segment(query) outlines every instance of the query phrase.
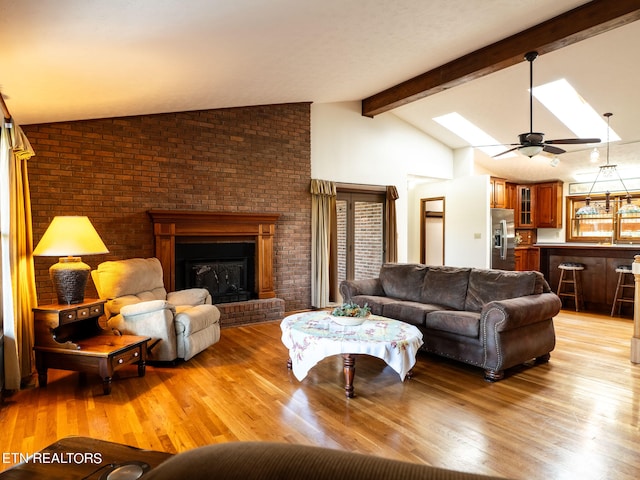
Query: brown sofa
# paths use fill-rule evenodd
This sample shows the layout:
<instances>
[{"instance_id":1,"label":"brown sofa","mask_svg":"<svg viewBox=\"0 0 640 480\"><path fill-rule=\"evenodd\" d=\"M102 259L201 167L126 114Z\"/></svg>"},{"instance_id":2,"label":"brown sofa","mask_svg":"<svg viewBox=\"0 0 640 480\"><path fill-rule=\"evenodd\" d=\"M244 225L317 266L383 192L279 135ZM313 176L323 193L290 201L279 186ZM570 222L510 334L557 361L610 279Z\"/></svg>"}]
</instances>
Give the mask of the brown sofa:
<instances>
[{"instance_id":1,"label":"brown sofa","mask_svg":"<svg viewBox=\"0 0 640 480\"><path fill-rule=\"evenodd\" d=\"M536 359L537 363L547 362L555 345L553 318L561 309L561 301L552 291L540 272L523 272L392 263L382 265L378 278L341 282L340 289L344 301L371 306L372 313L403 321L417 326L424 334L424 350L483 368L488 381L502 380L505 369Z\"/></svg>"}]
</instances>

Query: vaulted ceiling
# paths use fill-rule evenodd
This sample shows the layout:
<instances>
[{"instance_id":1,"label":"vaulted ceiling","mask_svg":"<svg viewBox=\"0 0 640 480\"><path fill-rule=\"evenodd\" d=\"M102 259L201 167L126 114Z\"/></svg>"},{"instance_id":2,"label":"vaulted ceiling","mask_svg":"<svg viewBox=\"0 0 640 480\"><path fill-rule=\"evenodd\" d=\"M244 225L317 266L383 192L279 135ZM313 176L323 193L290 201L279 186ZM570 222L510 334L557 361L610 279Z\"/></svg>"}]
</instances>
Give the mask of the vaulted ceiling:
<instances>
[{"instance_id":1,"label":"vaulted ceiling","mask_svg":"<svg viewBox=\"0 0 640 480\"><path fill-rule=\"evenodd\" d=\"M362 100L460 57L529 28L586 3L582 0L304 0L237 0L230 2L203 0L56 0L0 0L0 90L14 118L22 124L276 103L311 101L318 103ZM611 148L617 163L640 162L640 133L636 126L640 105L634 47L640 44L640 22L635 22L540 56L535 65L535 84L563 77L568 79L597 111L613 111L612 125L627 146ZM528 66L525 61L382 114L398 116L455 149L466 145L430 120L435 116L457 110L502 142L510 143L528 129ZM518 157L500 162L477 154L478 161L503 176L525 180L568 177L577 166L590 167L587 152L563 154L557 168L548 167L548 159ZM573 136L538 103L534 107L534 124L550 138Z\"/></svg>"}]
</instances>

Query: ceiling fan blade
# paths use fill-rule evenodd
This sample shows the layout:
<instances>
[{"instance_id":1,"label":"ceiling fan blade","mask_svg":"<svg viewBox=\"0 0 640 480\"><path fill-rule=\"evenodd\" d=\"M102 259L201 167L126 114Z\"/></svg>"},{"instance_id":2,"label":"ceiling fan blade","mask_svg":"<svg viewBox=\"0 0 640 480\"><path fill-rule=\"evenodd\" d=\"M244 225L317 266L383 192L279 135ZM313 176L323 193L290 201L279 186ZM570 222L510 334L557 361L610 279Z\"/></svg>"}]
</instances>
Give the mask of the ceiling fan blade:
<instances>
[{"instance_id":1,"label":"ceiling fan blade","mask_svg":"<svg viewBox=\"0 0 640 480\"><path fill-rule=\"evenodd\" d=\"M473 145L472 148L477 148L494 147L503 146L507 147L508 146L521 146L521 144L519 143L506 143L502 144L482 145Z\"/></svg>"},{"instance_id":2,"label":"ceiling fan blade","mask_svg":"<svg viewBox=\"0 0 640 480\"><path fill-rule=\"evenodd\" d=\"M543 147L543 151L557 155L567 152L564 149L557 147L549 145L544 145Z\"/></svg>"},{"instance_id":3,"label":"ceiling fan blade","mask_svg":"<svg viewBox=\"0 0 640 480\"><path fill-rule=\"evenodd\" d=\"M602 142L600 138L574 138L572 139L560 139L548 140L543 143L547 144L581 144L598 143Z\"/></svg>"},{"instance_id":4,"label":"ceiling fan blade","mask_svg":"<svg viewBox=\"0 0 640 480\"><path fill-rule=\"evenodd\" d=\"M493 156L492 158L495 158L501 156L505 154L516 150L521 147L519 143L518 146L515 147L508 150L502 152L498 154Z\"/></svg>"}]
</instances>

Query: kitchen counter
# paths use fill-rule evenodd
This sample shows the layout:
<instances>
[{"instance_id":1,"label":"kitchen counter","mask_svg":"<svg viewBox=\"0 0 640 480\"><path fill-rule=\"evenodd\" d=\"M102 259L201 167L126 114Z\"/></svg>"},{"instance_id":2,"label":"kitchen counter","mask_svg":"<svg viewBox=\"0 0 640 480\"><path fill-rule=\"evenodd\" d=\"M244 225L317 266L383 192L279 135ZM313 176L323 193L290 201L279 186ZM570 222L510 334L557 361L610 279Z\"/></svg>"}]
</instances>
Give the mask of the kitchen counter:
<instances>
[{"instance_id":1,"label":"kitchen counter","mask_svg":"<svg viewBox=\"0 0 640 480\"><path fill-rule=\"evenodd\" d=\"M565 243L537 243L533 246L540 248L555 248L578 249L616 249L631 250L636 249L640 255L640 244L616 243L617 244L605 243L589 243L567 242Z\"/></svg>"},{"instance_id":2,"label":"kitchen counter","mask_svg":"<svg viewBox=\"0 0 640 480\"><path fill-rule=\"evenodd\" d=\"M560 274L558 267L559 263L568 262L583 263L586 269L580 272L582 280L582 290L586 310L601 312L611 312L618 276L615 270L619 265L629 265L633 263L635 255L640 255L640 244L560 243L538 243L534 245L540 249L540 270L544 275L553 290L557 291ZM633 316L632 304L623 305L623 316ZM573 304L566 304L568 308L573 308Z\"/></svg>"}]
</instances>

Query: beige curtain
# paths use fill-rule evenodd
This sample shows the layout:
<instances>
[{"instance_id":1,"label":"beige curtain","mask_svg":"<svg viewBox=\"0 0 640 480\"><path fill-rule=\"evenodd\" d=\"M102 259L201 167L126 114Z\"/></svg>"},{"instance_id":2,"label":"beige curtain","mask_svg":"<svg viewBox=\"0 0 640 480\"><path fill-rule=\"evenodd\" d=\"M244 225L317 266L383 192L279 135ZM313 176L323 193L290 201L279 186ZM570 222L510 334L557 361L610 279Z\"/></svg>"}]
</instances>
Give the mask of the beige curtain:
<instances>
[{"instance_id":1,"label":"beige curtain","mask_svg":"<svg viewBox=\"0 0 640 480\"><path fill-rule=\"evenodd\" d=\"M335 182L311 179L312 211L312 231L311 300L312 306L319 308L328 306L332 298L332 294L335 290L335 277L332 273L332 263L331 259L333 239L337 236L336 227L336 187Z\"/></svg>"},{"instance_id":2,"label":"beige curtain","mask_svg":"<svg viewBox=\"0 0 640 480\"><path fill-rule=\"evenodd\" d=\"M33 248L31 210L27 170L27 161L34 153L28 140L18 125L3 120L0 142L0 265L1 272L0 279L0 320L4 333L4 387L8 390L20 389L21 381L30 377L33 372L33 346L34 332L31 309L37 305L33 259L32 252Z\"/></svg>"},{"instance_id":3,"label":"beige curtain","mask_svg":"<svg viewBox=\"0 0 640 480\"><path fill-rule=\"evenodd\" d=\"M386 242L385 262L397 262L398 255L397 234L397 229L396 208L395 201L399 198L397 190L395 186L386 186L386 208L385 212L386 232L385 244Z\"/></svg>"}]
</instances>

